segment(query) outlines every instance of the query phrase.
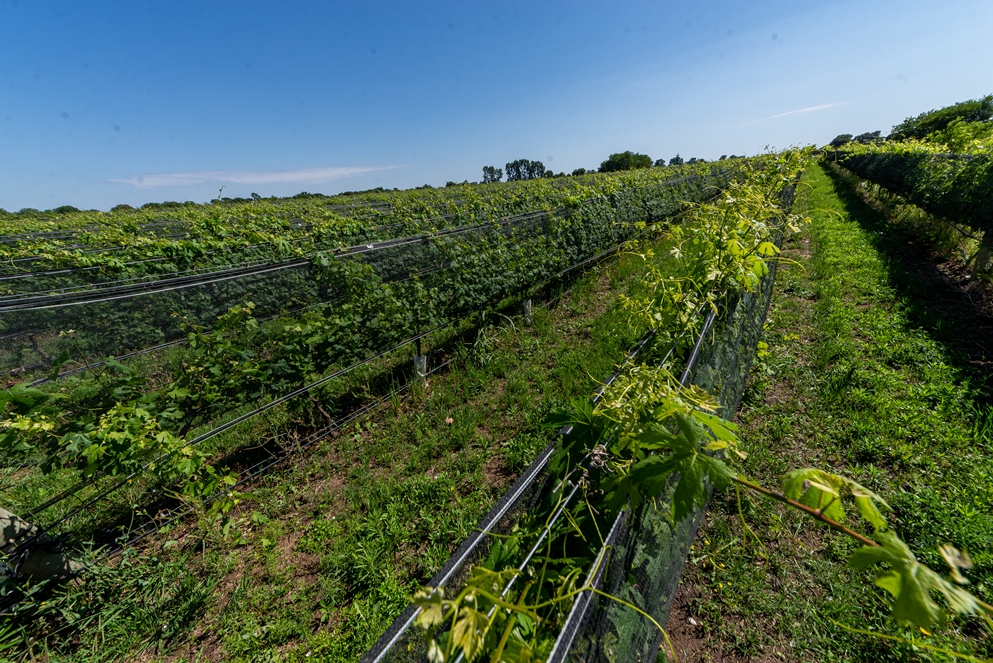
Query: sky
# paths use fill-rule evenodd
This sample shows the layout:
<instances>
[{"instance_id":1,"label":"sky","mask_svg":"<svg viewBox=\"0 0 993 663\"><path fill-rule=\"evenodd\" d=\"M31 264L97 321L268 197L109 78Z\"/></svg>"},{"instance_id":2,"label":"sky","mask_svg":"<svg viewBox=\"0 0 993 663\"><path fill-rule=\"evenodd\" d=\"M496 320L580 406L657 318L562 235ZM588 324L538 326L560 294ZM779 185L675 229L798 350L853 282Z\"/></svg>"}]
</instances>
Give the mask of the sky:
<instances>
[{"instance_id":1,"label":"sky","mask_svg":"<svg viewBox=\"0 0 993 663\"><path fill-rule=\"evenodd\" d=\"M117 204L296 194L302 191L325 193L481 180L483 165L501 166L518 158L537 159L556 172L595 168L612 153L629 150L668 160L675 155L710 159L796 145L825 144L838 134L890 129L907 116L993 92L993 3L988 0L735 0L670 0L448 2L188 1L120 1L0 0L0 209L70 206L105 210Z\"/></svg>"}]
</instances>

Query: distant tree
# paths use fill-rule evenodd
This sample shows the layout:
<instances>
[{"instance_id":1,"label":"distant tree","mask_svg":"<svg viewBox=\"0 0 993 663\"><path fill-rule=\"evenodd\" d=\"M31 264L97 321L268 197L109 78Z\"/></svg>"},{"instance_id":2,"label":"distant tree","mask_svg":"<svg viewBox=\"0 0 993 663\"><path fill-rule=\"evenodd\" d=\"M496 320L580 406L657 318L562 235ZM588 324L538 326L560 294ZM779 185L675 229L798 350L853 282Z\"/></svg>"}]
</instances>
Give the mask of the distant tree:
<instances>
[{"instance_id":1,"label":"distant tree","mask_svg":"<svg viewBox=\"0 0 993 663\"><path fill-rule=\"evenodd\" d=\"M853 140L862 144L870 144L884 141L881 137L881 131L877 131L871 132L866 132L855 136Z\"/></svg>"},{"instance_id":2,"label":"distant tree","mask_svg":"<svg viewBox=\"0 0 993 663\"><path fill-rule=\"evenodd\" d=\"M574 170L570 173L574 176L583 175L587 173L586 169L581 167Z\"/></svg>"},{"instance_id":3,"label":"distant tree","mask_svg":"<svg viewBox=\"0 0 993 663\"><path fill-rule=\"evenodd\" d=\"M669 166L684 165L684 161L677 152L677 155L669 160Z\"/></svg>"},{"instance_id":4,"label":"distant tree","mask_svg":"<svg viewBox=\"0 0 993 663\"><path fill-rule=\"evenodd\" d=\"M685 162L688 165L693 164L698 162L698 159L694 157L691 158Z\"/></svg>"},{"instance_id":5,"label":"distant tree","mask_svg":"<svg viewBox=\"0 0 993 663\"><path fill-rule=\"evenodd\" d=\"M647 155L634 153L630 151L612 154L604 161L600 165L599 172L612 172L651 167L653 162Z\"/></svg>"},{"instance_id":6,"label":"distant tree","mask_svg":"<svg viewBox=\"0 0 993 663\"><path fill-rule=\"evenodd\" d=\"M719 157L719 161L722 161L727 159L727 155L722 155Z\"/></svg>"},{"instance_id":7,"label":"distant tree","mask_svg":"<svg viewBox=\"0 0 993 663\"><path fill-rule=\"evenodd\" d=\"M555 173L551 170L546 170L542 173L541 177L544 178L553 178L555 177Z\"/></svg>"},{"instance_id":8,"label":"distant tree","mask_svg":"<svg viewBox=\"0 0 993 663\"><path fill-rule=\"evenodd\" d=\"M447 181L445 187L452 187L457 185L457 183L453 181Z\"/></svg>"},{"instance_id":9,"label":"distant tree","mask_svg":"<svg viewBox=\"0 0 993 663\"><path fill-rule=\"evenodd\" d=\"M73 206L69 205L64 205L53 209L52 212L59 214L64 214L77 213L81 210Z\"/></svg>"},{"instance_id":10,"label":"distant tree","mask_svg":"<svg viewBox=\"0 0 993 663\"><path fill-rule=\"evenodd\" d=\"M832 148L833 147L837 148L849 143L853 140L853 134L842 134L835 137L829 144Z\"/></svg>"},{"instance_id":11,"label":"distant tree","mask_svg":"<svg viewBox=\"0 0 993 663\"><path fill-rule=\"evenodd\" d=\"M541 161L534 161L523 159L518 159L505 165L507 178L507 181L512 181L536 179L544 177L547 169Z\"/></svg>"},{"instance_id":12,"label":"distant tree","mask_svg":"<svg viewBox=\"0 0 993 663\"><path fill-rule=\"evenodd\" d=\"M250 194L252 199L255 201L257 201L261 199L261 196L258 194L253 192L253 193Z\"/></svg>"},{"instance_id":13,"label":"distant tree","mask_svg":"<svg viewBox=\"0 0 993 663\"><path fill-rule=\"evenodd\" d=\"M656 167L665 167L666 165L666 161L663 157L659 159L655 160L653 166Z\"/></svg>"},{"instance_id":14,"label":"distant tree","mask_svg":"<svg viewBox=\"0 0 993 663\"><path fill-rule=\"evenodd\" d=\"M503 176L503 170L492 166L485 166L482 168L483 174L483 183L492 183L501 181Z\"/></svg>"},{"instance_id":15,"label":"distant tree","mask_svg":"<svg viewBox=\"0 0 993 663\"><path fill-rule=\"evenodd\" d=\"M993 116L993 94L977 99L964 101L939 109L926 112L914 117L909 117L894 127L887 139L894 140L903 140L911 138L923 139L932 133L943 130L953 121L958 119L967 122L983 122L990 121Z\"/></svg>"}]
</instances>

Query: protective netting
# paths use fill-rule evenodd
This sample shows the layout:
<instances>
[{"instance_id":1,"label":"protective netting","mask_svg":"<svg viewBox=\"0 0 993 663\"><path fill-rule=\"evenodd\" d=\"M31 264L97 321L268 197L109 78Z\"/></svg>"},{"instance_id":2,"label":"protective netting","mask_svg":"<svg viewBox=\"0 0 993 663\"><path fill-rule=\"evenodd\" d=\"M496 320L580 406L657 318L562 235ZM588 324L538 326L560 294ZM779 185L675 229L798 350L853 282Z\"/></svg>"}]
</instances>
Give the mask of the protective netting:
<instances>
[{"instance_id":1,"label":"protective netting","mask_svg":"<svg viewBox=\"0 0 993 663\"><path fill-rule=\"evenodd\" d=\"M623 510L607 534L603 548L586 582L640 608L664 625L690 548L705 511L699 508L677 525L670 524L668 504L663 500L654 504L648 501L635 511ZM690 357L688 369L692 382L718 397L721 417L731 418L738 408L771 298L776 272L775 261L755 292L746 292L728 302L711 335L704 331L699 356ZM588 591L577 596L548 661L602 661L610 663L657 660L662 636L651 621L632 609ZM477 527L477 532L471 536L426 585L432 587L457 588L471 566L486 559L491 540L482 533L507 534L520 517L540 505L547 507L547 494L558 486L545 469L553 448L549 447L540 455ZM363 663L422 661L427 657L423 635L412 626L419 610L410 605L362 659ZM786 187L782 194L782 209L792 208L795 186Z\"/></svg>"},{"instance_id":2,"label":"protective netting","mask_svg":"<svg viewBox=\"0 0 993 663\"><path fill-rule=\"evenodd\" d=\"M564 208L493 218L481 213L484 222L430 233L379 240L339 249L319 249L302 258L261 261L273 247L241 248L215 256L204 266L177 273L159 274L154 267L131 268L126 275L109 276L105 269L82 267L25 271L22 264L0 272L0 372L19 379L38 376L58 360L66 372L108 357L120 357L166 348L184 339L194 327L209 327L234 306L252 301L256 320L264 320L321 306L334 306L353 300L359 275L385 284L417 280L419 293L431 293L431 307L451 317L493 302L631 237L634 221L657 221L680 211L688 201L703 200L730 179L730 173L716 170L709 175L668 181L656 186L618 191L609 199L588 201L579 208ZM436 314L425 326L438 322Z\"/></svg>"},{"instance_id":3,"label":"protective netting","mask_svg":"<svg viewBox=\"0 0 993 663\"><path fill-rule=\"evenodd\" d=\"M842 150L835 153L834 160L857 175L890 190L933 215L988 232L993 231L993 157L986 155L936 154L922 151L851 153Z\"/></svg>"}]
</instances>

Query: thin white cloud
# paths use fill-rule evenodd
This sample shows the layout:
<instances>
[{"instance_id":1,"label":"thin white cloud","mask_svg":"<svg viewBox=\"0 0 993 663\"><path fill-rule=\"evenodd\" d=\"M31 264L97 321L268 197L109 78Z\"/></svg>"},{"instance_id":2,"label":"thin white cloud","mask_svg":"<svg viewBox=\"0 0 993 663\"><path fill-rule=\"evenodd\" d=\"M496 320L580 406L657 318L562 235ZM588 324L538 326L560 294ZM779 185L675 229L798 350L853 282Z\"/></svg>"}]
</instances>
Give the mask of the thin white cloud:
<instances>
[{"instance_id":1,"label":"thin white cloud","mask_svg":"<svg viewBox=\"0 0 993 663\"><path fill-rule=\"evenodd\" d=\"M220 182L240 184L313 183L325 182L371 172L390 169L398 166L368 167L360 166L315 168L290 171L258 172L239 170L208 171L138 175L130 178L110 179L110 182L126 184L141 188L197 185L209 182Z\"/></svg>"},{"instance_id":2,"label":"thin white cloud","mask_svg":"<svg viewBox=\"0 0 993 663\"><path fill-rule=\"evenodd\" d=\"M808 107L800 109L793 110L752 121L741 125L744 126L758 122L784 117L792 115L817 111L853 103L852 101L846 101L842 102L835 102Z\"/></svg>"}]
</instances>

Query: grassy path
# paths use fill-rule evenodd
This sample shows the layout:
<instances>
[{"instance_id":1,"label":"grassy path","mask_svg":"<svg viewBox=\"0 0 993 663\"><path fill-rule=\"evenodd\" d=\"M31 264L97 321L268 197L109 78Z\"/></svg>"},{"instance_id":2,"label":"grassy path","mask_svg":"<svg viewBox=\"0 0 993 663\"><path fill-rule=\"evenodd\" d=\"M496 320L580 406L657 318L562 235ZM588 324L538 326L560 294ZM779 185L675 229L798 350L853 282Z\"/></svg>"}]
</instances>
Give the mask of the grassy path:
<instances>
[{"instance_id":1,"label":"grassy path","mask_svg":"<svg viewBox=\"0 0 993 663\"><path fill-rule=\"evenodd\" d=\"M974 563L971 589L989 601L993 596L993 424L989 378L955 348L953 329L971 322L967 319L950 319L929 285L910 279L897 245L907 243L842 180L817 164L806 173L798 210L810 216L812 224L783 252L800 265L782 265L764 339L771 354L755 366L739 417L748 458L742 471L772 486L785 471L808 466L822 467L851 477L882 494L892 506L891 522L917 555L938 571L946 568L935 547L946 542L968 551ZM775 505L742 497L745 520L766 546L763 551L741 527L734 493L716 498L696 544L668 626L680 644L680 661L794 660L799 661L945 661L952 657L926 649L929 644L984 658L993 657L993 634L976 621L958 621L936 634L896 626L887 619L891 599L865 575L846 568L844 561L854 545ZM909 641L905 644L853 633L844 626L883 633Z\"/></svg>"}]
</instances>

